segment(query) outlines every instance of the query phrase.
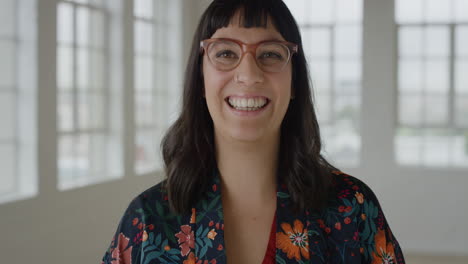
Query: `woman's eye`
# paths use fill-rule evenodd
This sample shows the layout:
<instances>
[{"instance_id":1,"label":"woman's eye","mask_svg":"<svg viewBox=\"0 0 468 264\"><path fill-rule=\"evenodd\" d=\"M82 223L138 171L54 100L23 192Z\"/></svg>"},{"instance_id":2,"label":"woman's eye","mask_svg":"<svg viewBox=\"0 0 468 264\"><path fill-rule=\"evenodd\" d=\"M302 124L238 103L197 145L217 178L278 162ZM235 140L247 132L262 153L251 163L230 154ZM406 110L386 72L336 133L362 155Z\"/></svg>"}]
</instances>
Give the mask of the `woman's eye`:
<instances>
[{"instance_id":1,"label":"woman's eye","mask_svg":"<svg viewBox=\"0 0 468 264\"><path fill-rule=\"evenodd\" d=\"M225 51L218 52L216 55L217 58L235 58L236 56L237 55L233 52L229 50L223 50Z\"/></svg>"},{"instance_id":2,"label":"woman's eye","mask_svg":"<svg viewBox=\"0 0 468 264\"><path fill-rule=\"evenodd\" d=\"M262 58L266 58L281 59L282 57L281 55L273 52L266 52L262 54L261 57Z\"/></svg>"}]
</instances>

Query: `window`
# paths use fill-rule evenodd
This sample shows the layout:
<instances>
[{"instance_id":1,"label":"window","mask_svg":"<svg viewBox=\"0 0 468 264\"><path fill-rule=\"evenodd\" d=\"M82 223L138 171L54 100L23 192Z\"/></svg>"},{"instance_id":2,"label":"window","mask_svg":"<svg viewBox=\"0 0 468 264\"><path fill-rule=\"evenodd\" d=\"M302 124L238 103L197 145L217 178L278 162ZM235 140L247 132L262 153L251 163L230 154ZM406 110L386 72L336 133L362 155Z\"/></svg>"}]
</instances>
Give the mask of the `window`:
<instances>
[{"instance_id":1,"label":"window","mask_svg":"<svg viewBox=\"0 0 468 264\"><path fill-rule=\"evenodd\" d=\"M57 8L57 84L58 154L58 189L63 190L82 186L106 179L121 177L123 172L122 141L122 104L121 97L123 80L117 77L122 76L121 67L121 39L120 33L121 27L120 16L117 12L119 1L89 0L76 0L74 1L59 1Z\"/></svg>"},{"instance_id":2,"label":"window","mask_svg":"<svg viewBox=\"0 0 468 264\"><path fill-rule=\"evenodd\" d=\"M396 0L396 20L398 32L398 105L397 132L395 140L396 159L399 164L433 167L468 167L468 11L468 1L462 0L428 0L408 1Z\"/></svg>"},{"instance_id":3,"label":"window","mask_svg":"<svg viewBox=\"0 0 468 264\"><path fill-rule=\"evenodd\" d=\"M285 2L289 7L300 27L303 40L303 48L307 58L312 81L312 87L315 99L316 110L323 137L324 149L324 155L342 166L355 167L359 165L360 141L361 68L362 26L362 0L290 0Z\"/></svg>"},{"instance_id":4,"label":"window","mask_svg":"<svg viewBox=\"0 0 468 264\"><path fill-rule=\"evenodd\" d=\"M177 101L180 85L178 80L182 79L180 68L181 55L180 38L180 4L173 0L134 0L134 50L135 108L136 135L135 156L135 172L140 175L162 169L160 145L163 134L176 115Z\"/></svg>"},{"instance_id":5,"label":"window","mask_svg":"<svg viewBox=\"0 0 468 264\"><path fill-rule=\"evenodd\" d=\"M35 97L37 92L36 75L36 68L29 65L36 65L36 50L35 46L36 36L35 19L36 1L27 1L5 0L1 2L0 15L0 126L0 166L3 170L0 174L0 203L31 197L37 194L36 133L36 108Z\"/></svg>"}]
</instances>

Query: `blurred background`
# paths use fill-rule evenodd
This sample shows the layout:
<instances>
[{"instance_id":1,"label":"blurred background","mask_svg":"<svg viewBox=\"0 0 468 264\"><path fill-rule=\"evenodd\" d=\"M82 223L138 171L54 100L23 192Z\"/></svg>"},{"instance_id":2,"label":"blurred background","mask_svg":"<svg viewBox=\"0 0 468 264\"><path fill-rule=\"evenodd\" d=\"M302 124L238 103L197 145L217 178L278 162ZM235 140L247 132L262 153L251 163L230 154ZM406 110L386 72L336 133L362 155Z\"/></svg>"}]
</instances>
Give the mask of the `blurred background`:
<instances>
[{"instance_id":1,"label":"blurred background","mask_svg":"<svg viewBox=\"0 0 468 264\"><path fill-rule=\"evenodd\" d=\"M159 145L163 133L176 118L179 108L184 69L196 24L210 0L0 0L0 169L0 255L3 263L98 263L110 243L119 220L132 198L163 179ZM324 144L323 154L342 170L366 182L377 195L392 229L407 256L407 263L468 263L468 74L468 0L286 0L301 29L304 49L309 63L315 100Z\"/></svg>"}]
</instances>

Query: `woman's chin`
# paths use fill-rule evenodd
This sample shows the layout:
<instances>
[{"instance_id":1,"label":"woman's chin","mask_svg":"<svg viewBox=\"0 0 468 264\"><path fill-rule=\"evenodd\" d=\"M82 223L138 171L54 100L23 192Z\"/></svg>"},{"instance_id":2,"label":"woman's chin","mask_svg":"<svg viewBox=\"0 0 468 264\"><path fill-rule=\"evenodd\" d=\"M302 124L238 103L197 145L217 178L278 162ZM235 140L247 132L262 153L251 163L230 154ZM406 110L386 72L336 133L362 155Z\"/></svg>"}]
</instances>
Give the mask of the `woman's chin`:
<instances>
[{"instance_id":1,"label":"woman's chin","mask_svg":"<svg viewBox=\"0 0 468 264\"><path fill-rule=\"evenodd\" d=\"M229 136L229 138L233 141L241 143L242 142L249 143L260 142L264 141L265 137L265 133L263 133L262 129L261 129L255 128L257 129L242 129L230 131Z\"/></svg>"}]
</instances>

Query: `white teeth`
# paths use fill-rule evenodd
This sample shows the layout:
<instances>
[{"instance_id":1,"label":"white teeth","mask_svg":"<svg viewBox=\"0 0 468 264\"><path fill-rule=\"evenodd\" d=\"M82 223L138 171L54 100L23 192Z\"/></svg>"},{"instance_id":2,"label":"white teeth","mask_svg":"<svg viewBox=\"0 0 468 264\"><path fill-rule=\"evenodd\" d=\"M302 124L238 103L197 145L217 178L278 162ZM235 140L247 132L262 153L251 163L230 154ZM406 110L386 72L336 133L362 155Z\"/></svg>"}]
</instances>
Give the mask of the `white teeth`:
<instances>
[{"instance_id":1,"label":"white teeth","mask_svg":"<svg viewBox=\"0 0 468 264\"><path fill-rule=\"evenodd\" d=\"M249 99L243 98L233 98L229 97L229 101L230 105L239 110L256 110L266 105L267 101L265 98L247 98Z\"/></svg>"},{"instance_id":2,"label":"white teeth","mask_svg":"<svg viewBox=\"0 0 468 264\"><path fill-rule=\"evenodd\" d=\"M246 106L251 107L257 106L255 104L255 100L253 98L249 98L248 101L248 105Z\"/></svg>"},{"instance_id":3,"label":"white teeth","mask_svg":"<svg viewBox=\"0 0 468 264\"><path fill-rule=\"evenodd\" d=\"M241 98L241 102L240 106L243 107L247 107L248 102L247 99L243 98L242 100Z\"/></svg>"}]
</instances>

